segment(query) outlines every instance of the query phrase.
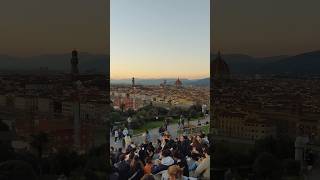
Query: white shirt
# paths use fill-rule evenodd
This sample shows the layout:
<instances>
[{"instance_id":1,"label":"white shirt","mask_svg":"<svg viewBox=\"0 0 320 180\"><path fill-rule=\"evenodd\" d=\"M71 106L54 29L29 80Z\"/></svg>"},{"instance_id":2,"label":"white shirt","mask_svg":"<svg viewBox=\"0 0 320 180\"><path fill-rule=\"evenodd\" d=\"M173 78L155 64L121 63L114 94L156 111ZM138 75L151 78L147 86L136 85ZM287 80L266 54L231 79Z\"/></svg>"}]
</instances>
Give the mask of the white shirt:
<instances>
[{"instance_id":1,"label":"white shirt","mask_svg":"<svg viewBox=\"0 0 320 180\"><path fill-rule=\"evenodd\" d=\"M123 130L123 135L126 136L128 135L128 130L126 129Z\"/></svg>"}]
</instances>

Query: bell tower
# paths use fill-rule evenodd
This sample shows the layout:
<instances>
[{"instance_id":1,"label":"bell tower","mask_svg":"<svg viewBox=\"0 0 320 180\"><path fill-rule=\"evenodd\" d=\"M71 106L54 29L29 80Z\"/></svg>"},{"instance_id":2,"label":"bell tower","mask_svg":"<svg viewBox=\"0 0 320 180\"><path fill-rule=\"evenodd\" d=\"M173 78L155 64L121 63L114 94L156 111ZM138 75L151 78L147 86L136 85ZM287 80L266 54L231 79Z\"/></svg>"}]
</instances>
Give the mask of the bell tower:
<instances>
[{"instance_id":1,"label":"bell tower","mask_svg":"<svg viewBox=\"0 0 320 180\"><path fill-rule=\"evenodd\" d=\"M75 50L72 51L71 66L71 74L74 75L78 75L79 72L78 67L78 52Z\"/></svg>"}]
</instances>

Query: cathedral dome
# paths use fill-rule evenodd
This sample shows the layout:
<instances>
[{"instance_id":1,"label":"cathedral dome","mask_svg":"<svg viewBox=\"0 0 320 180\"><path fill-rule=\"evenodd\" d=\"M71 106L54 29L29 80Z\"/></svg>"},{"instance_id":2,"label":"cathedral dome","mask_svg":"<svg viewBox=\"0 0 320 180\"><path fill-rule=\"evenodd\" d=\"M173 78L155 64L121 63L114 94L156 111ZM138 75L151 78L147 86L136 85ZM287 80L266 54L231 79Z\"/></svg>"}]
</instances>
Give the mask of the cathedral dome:
<instances>
[{"instance_id":1,"label":"cathedral dome","mask_svg":"<svg viewBox=\"0 0 320 180\"><path fill-rule=\"evenodd\" d=\"M175 83L175 85L179 87L182 86L182 83L180 79L178 78Z\"/></svg>"},{"instance_id":2,"label":"cathedral dome","mask_svg":"<svg viewBox=\"0 0 320 180\"><path fill-rule=\"evenodd\" d=\"M227 63L222 59L220 51L219 51L215 59L212 61L211 66L211 70L213 74L213 78L220 78L218 79L222 78L224 79L229 77L230 73L229 67Z\"/></svg>"},{"instance_id":3,"label":"cathedral dome","mask_svg":"<svg viewBox=\"0 0 320 180\"><path fill-rule=\"evenodd\" d=\"M75 57L77 57L78 53L77 50L74 49L72 52L72 56Z\"/></svg>"}]
</instances>

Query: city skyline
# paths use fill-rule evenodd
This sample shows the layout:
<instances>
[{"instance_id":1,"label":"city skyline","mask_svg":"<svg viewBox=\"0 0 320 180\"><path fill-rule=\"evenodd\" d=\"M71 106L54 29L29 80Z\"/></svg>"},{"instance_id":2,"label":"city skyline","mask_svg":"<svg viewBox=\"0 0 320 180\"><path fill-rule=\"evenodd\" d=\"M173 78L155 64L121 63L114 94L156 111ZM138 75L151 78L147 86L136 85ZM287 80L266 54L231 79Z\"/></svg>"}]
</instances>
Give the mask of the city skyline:
<instances>
[{"instance_id":1,"label":"city skyline","mask_svg":"<svg viewBox=\"0 0 320 180\"><path fill-rule=\"evenodd\" d=\"M186 78L195 79L207 77L209 76L210 49L209 44L209 21L210 11L209 0L205 0L200 2L196 0L175 0L177 1L165 0L161 1L153 0L148 1L140 0L133 1L129 0L111 0L111 18L110 57L111 79L124 79L133 77L150 78Z\"/></svg>"}]
</instances>

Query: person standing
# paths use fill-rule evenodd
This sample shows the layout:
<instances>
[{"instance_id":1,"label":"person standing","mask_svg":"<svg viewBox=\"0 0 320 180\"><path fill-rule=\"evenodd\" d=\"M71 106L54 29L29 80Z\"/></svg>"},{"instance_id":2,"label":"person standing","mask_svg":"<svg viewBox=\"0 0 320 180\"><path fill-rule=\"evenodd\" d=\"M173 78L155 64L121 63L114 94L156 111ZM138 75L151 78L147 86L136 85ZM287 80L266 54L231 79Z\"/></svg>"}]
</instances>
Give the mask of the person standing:
<instances>
[{"instance_id":1,"label":"person standing","mask_svg":"<svg viewBox=\"0 0 320 180\"><path fill-rule=\"evenodd\" d=\"M114 134L115 140L115 144L118 140L119 134L118 130L115 130Z\"/></svg>"},{"instance_id":2,"label":"person standing","mask_svg":"<svg viewBox=\"0 0 320 180\"><path fill-rule=\"evenodd\" d=\"M164 127L162 125L159 129L159 134L160 140L162 138L164 131Z\"/></svg>"},{"instance_id":3,"label":"person standing","mask_svg":"<svg viewBox=\"0 0 320 180\"><path fill-rule=\"evenodd\" d=\"M201 126L201 122L200 119L198 119L197 124L199 126Z\"/></svg>"},{"instance_id":4,"label":"person standing","mask_svg":"<svg viewBox=\"0 0 320 180\"><path fill-rule=\"evenodd\" d=\"M118 138L120 142L121 142L123 138L123 134L122 129L119 128L118 135L119 137Z\"/></svg>"},{"instance_id":5,"label":"person standing","mask_svg":"<svg viewBox=\"0 0 320 180\"><path fill-rule=\"evenodd\" d=\"M123 133L124 137L128 135L129 133L128 129L126 128L124 128Z\"/></svg>"},{"instance_id":6,"label":"person standing","mask_svg":"<svg viewBox=\"0 0 320 180\"><path fill-rule=\"evenodd\" d=\"M152 142L151 137L151 136L148 130L146 130L145 133L145 140L147 143Z\"/></svg>"},{"instance_id":7,"label":"person standing","mask_svg":"<svg viewBox=\"0 0 320 180\"><path fill-rule=\"evenodd\" d=\"M125 136L125 148L126 148L131 144L131 140L130 136Z\"/></svg>"},{"instance_id":8,"label":"person standing","mask_svg":"<svg viewBox=\"0 0 320 180\"><path fill-rule=\"evenodd\" d=\"M168 121L169 120L165 119L165 129L167 132L168 128Z\"/></svg>"},{"instance_id":9,"label":"person standing","mask_svg":"<svg viewBox=\"0 0 320 180\"><path fill-rule=\"evenodd\" d=\"M184 118L182 118L181 122L182 120L182 126L184 129Z\"/></svg>"}]
</instances>

